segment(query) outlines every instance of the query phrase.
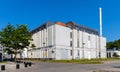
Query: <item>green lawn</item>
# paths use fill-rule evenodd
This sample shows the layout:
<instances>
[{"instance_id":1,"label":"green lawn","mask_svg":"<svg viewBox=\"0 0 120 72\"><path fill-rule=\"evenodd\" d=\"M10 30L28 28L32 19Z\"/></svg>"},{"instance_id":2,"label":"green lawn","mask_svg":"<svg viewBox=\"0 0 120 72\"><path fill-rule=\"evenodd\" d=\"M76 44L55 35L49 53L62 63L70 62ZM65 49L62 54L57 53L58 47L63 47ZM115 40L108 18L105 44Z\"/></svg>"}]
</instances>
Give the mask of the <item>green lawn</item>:
<instances>
[{"instance_id":1,"label":"green lawn","mask_svg":"<svg viewBox=\"0 0 120 72\"><path fill-rule=\"evenodd\" d=\"M24 61L28 61L41 62L53 62L66 63L71 63L84 64L101 64L106 61L109 61L120 60L120 58L101 58L99 59L94 59L88 60L88 59L74 60L36 60L38 59L34 60L26 60Z\"/></svg>"},{"instance_id":2,"label":"green lawn","mask_svg":"<svg viewBox=\"0 0 120 72\"><path fill-rule=\"evenodd\" d=\"M52 60L47 62L54 62L67 63L71 63L84 64L101 64L103 62L96 60L89 60L86 59L82 60Z\"/></svg>"},{"instance_id":3,"label":"green lawn","mask_svg":"<svg viewBox=\"0 0 120 72\"><path fill-rule=\"evenodd\" d=\"M0 62L0 64L5 64L7 62L4 61L2 62Z\"/></svg>"}]
</instances>

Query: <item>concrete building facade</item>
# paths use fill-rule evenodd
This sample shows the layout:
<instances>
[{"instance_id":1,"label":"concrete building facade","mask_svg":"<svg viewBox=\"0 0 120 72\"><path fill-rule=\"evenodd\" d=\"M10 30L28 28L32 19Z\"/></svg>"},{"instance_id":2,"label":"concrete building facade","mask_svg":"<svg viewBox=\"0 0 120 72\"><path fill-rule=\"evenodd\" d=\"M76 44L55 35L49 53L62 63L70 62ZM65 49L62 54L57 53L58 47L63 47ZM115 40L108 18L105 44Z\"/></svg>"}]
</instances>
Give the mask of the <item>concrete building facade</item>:
<instances>
[{"instance_id":1,"label":"concrete building facade","mask_svg":"<svg viewBox=\"0 0 120 72\"><path fill-rule=\"evenodd\" d=\"M100 58L106 58L106 38L102 37L100 37L97 31L86 27L72 22L65 23L67 24L60 22L47 22L37 28L31 31L33 40L31 43L31 44L35 44L36 47L34 48L29 48L27 52L26 53L28 54L26 54L28 58L32 58L49 59L53 59L57 60L66 59L83 59Z\"/></svg>"}]
</instances>

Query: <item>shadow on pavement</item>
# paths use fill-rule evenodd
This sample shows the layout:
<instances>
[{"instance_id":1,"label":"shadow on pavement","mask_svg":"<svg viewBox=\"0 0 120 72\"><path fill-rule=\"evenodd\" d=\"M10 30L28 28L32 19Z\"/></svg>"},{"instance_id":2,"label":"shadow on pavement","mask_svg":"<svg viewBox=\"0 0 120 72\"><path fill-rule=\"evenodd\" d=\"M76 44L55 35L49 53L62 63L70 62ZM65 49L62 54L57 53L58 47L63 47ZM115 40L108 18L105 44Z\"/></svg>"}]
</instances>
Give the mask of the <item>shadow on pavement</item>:
<instances>
[{"instance_id":1,"label":"shadow on pavement","mask_svg":"<svg viewBox=\"0 0 120 72\"><path fill-rule=\"evenodd\" d=\"M120 68L120 66L113 66L113 68Z\"/></svg>"}]
</instances>

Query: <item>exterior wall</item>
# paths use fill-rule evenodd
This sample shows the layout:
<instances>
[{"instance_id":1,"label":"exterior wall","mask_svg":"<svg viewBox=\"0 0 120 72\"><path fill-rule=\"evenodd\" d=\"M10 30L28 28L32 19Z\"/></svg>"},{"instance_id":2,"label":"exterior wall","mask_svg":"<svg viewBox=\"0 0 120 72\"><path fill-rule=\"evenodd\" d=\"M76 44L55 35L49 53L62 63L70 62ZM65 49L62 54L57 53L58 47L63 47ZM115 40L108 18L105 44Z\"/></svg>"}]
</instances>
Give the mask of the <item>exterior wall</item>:
<instances>
[{"instance_id":1,"label":"exterior wall","mask_svg":"<svg viewBox=\"0 0 120 72\"><path fill-rule=\"evenodd\" d=\"M50 26L49 28L48 26L48 36L49 34L48 39L48 46L53 45L53 43L54 37L53 39L54 36L53 35L54 31L53 30L54 26Z\"/></svg>"},{"instance_id":2,"label":"exterior wall","mask_svg":"<svg viewBox=\"0 0 120 72\"><path fill-rule=\"evenodd\" d=\"M54 31L55 33L54 27L56 26L53 25L51 26L50 26L46 28L44 28L44 29L39 31L35 33L34 33L32 37L33 37L33 42L31 43L35 44L36 48L32 50L28 50L28 58L42 58L40 59L49 58L55 58L55 54L51 52L56 52L53 50L55 50L54 46L55 44Z\"/></svg>"},{"instance_id":3,"label":"exterior wall","mask_svg":"<svg viewBox=\"0 0 120 72\"><path fill-rule=\"evenodd\" d=\"M70 29L63 26L57 25L55 25L55 45L58 46L68 46L69 48L70 44Z\"/></svg>"},{"instance_id":4,"label":"exterior wall","mask_svg":"<svg viewBox=\"0 0 120 72\"><path fill-rule=\"evenodd\" d=\"M99 38L98 36L91 33L92 34L90 34L86 32L79 31L79 35L76 34L78 33L77 30L74 29L72 32L73 32L73 37L72 39L73 45L74 46L70 47L70 42L71 40L70 35L71 29L67 28L62 26L56 25L56 35L55 33L56 37L56 46L64 46L62 47L58 47L55 49L61 48L64 48L64 50L62 49L62 52L60 49L56 52L59 53L55 55L57 55L56 58L57 59L62 59L62 58L64 59L72 59L72 57L75 59L80 59L84 58L87 59L94 58L98 58L99 54ZM106 47L105 49L106 43L105 44L106 40L105 38L101 38L101 46L102 44L101 49L102 47L101 52L101 58L105 58L106 56ZM79 36L79 48L77 45L77 36ZM73 50L73 56L70 56L70 50ZM89 35L90 37L90 42L88 39ZM63 55L61 54L65 54L67 57L65 58L65 56ZM68 55L66 55L67 53ZM63 58L62 56L63 56L64 56Z\"/></svg>"},{"instance_id":5,"label":"exterior wall","mask_svg":"<svg viewBox=\"0 0 120 72\"><path fill-rule=\"evenodd\" d=\"M106 58L106 38L102 37L101 40L101 56L102 58Z\"/></svg>"},{"instance_id":6,"label":"exterior wall","mask_svg":"<svg viewBox=\"0 0 120 72\"><path fill-rule=\"evenodd\" d=\"M72 48L70 46L70 28L67 28L63 26L57 25L55 25L55 39L56 53L56 59L59 59L57 60L62 59L72 59L72 56L70 56L70 50L72 50Z\"/></svg>"},{"instance_id":7,"label":"exterior wall","mask_svg":"<svg viewBox=\"0 0 120 72\"><path fill-rule=\"evenodd\" d=\"M106 39L102 37L101 38L97 35L96 35L91 32L87 32L87 31L83 29L79 30L75 29L72 29L68 27L64 26L60 24L53 24L55 25L47 26L47 28L44 28L34 33L32 37L33 39L33 41L31 43L35 44L36 48L34 49L29 49L27 54L28 54L27 58L42 58L40 59L50 58L58 60L65 59L84 59L99 58L99 53L101 57L101 58L105 58L106 56ZM70 33L72 33L72 39L70 34ZM72 47L70 43L70 42L72 42Z\"/></svg>"}]
</instances>

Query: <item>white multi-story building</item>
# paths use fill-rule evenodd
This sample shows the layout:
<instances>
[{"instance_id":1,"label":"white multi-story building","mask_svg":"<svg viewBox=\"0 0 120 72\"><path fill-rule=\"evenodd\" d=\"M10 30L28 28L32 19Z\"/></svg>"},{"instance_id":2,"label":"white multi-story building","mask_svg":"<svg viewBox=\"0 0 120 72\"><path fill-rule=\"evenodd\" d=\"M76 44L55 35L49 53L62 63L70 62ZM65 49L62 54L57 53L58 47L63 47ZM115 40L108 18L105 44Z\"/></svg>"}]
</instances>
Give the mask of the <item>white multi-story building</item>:
<instances>
[{"instance_id":1,"label":"white multi-story building","mask_svg":"<svg viewBox=\"0 0 120 72\"><path fill-rule=\"evenodd\" d=\"M86 27L72 22L69 22L65 24L61 22L47 22L37 28L31 31L33 40L32 43L35 44L36 47L34 48L29 48L27 52L27 57L30 58L50 59L60 60L63 59L83 59L100 58L106 58L106 38L102 37L99 36L97 31Z\"/></svg>"}]
</instances>

